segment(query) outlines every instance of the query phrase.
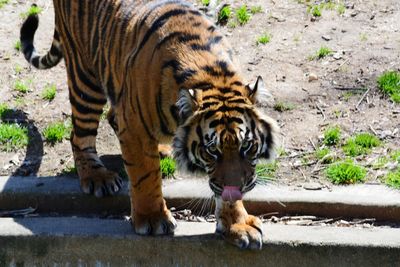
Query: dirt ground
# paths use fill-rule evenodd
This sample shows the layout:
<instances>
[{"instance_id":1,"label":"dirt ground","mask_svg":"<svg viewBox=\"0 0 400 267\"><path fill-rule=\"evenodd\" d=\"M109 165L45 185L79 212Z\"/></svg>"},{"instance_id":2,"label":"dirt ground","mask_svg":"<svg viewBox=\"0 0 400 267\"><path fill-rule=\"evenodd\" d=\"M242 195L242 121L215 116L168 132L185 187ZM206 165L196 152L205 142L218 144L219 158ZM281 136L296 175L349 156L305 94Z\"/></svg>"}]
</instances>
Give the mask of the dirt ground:
<instances>
[{"instance_id":1,"label":"dirt ground","mask_svg":"<svg viewBox=\"0 0 400 267\"><path fill-rule=\"evenodd\" d=\"M346 11L341 15L335 10L323 10L321 17L314 19L307 11L307 6L294 0L257 0L252 1L233 1L233 8L245 3L249 6L262 6L262 12L253 15L246 25L233 28L224 25L221 29L231 43L240 62L244 77L250 82L258 75L262 76L276 103L284 103L293 109L281 112L275 110L272 103L266 109L267 113L278 121L281 129L281 144L278 150L278 168L275 175L275 183L302 186L322 187L330 185L324 174L324 165L308 157L321 143L321 135L328 125L337 125L341 127L344 139L358 132L369 132L378 135L384 144L367 155L355 159L362 165L368 165L377 158L400 146L400 105L394 104L380 93L376 84L377 76L388 70L400 70L400 2L396 0L361 0L345 1ZM0 103L6 103L15 110L15 120L28 126L32 140L26 149L10 152L0 151L0 175L18 174L44 176L59 174L73 165L70 143L66 140L53 146L42 141L41 132L50 122L66 120L70 115L65 68L63 62L51 70L39 71L29 67L22 54L13 48L19 37L19 29L22 22L20 14L28 9L33 1L44 9L40 15L40 24L35 40L38 51L45 52L50 47L54 25L53 8L50 0L22 1L11 0L0 11ZM119 145L110 126L104 119L100 127L97 146L100 155L119 155ZM43 100L41 94L46 84L54 84L57 88L56 98L50 102ZM30 91L23 96L12 89L16 80L30 81ZM322 46L326 46L333 50L334 54L319 60L308 59ZM380 183L379 177L383 170L368 169L368 183ZM256 38L265 33L271 34L271 41L264 45L257 45ZM15 72L20 66L23 71Z\"/></svg>"}]
</instances>

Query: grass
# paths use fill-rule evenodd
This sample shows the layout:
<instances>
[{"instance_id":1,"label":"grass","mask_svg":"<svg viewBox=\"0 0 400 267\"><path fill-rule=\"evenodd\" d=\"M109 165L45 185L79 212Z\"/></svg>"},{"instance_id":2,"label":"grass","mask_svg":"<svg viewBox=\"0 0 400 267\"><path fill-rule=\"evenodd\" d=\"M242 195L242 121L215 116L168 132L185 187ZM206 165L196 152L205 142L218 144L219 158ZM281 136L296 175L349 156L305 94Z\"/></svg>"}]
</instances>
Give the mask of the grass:
<instances>
[{"instance_id":1,"label":"grass","mask_svg":"<svg viewBox=\"0 0 400 267\"><path fill-rule=\"evenodd\" d=\"M242 5L239 9L236 10L236 16L238 21L240 25L245 25L250 20L251 16L248 11L246 5Z\"/></svg>"},{"instance_id":2,"label":"grass","mask_svg":"<svg viewBox=\"0 0 400 267\"><path fill-rule=\"evenodd\" d=\"M9 0L0 0L0 8L5 7L3 6L9 3Z\"/></svg>"},{"instance_id":3,"label":"grass","mask_svg":"<svg viewBox=\"0 0 400 267\"><path fill-rule=\"evenodd\" d=\"M330 179L332 183L337 184L352 184L363 181L365 178L366 174L366 170L362 167L355 164L350 160L340 162L331 164L326 171L326 176Z\"/></svg>"},{"instance_id":4,"label":"grass","mask_svg":"<svg viewBox=\"0 0 400 267\"><path fill-rule=\"evenodd\" d=\"M250 9L250 13L254 15L255 14L264 12L263 11L263 10L262 6L258 6L260 5L256 6L252 6Z\"/></svg>"},{"instance_id":5,"label":"grass","mask_svg":"<svg viewBox=\"0 0 400 267\"><path fill-rule=\"evenodd\" d=\"M61 172L62 174L67 175L77 174L77 170L75 166L66 166Z\"/></svg>"},{"instance_id":6,"label":"grass","mask_svg":"<svg viewBox=\"0 0 400 267\"><path fill-rule=\"evenodd\" d=\"M360 155L367 154L370 152L371 148L379 146L381 143L379 139L375 136L368 133L361 133L347 140L345 145L343 146L343 150L346 155L349 156L355 157Z\"/></svg>"},{"instance_id":7,"label":"grass","mask_svg":"<svg viewBox=\"0 0 400 267\"><path fill-rule=\"evenodd\" d=\"M391 187L396 189L400 189L400 168L397 169L397 170L393 172L389 172L384 178L385 184Z\"/></svg>"},{"instance_id":8,"label":"grass","mask_svg":"<svg viewBox=\"0 0 400 267\"><path fill-rule=\"evenodd\" d=\"M364 42L368 40L368 35L365 33L361 33L360 36L360 41Z\"/></svg>"},{"instance_id":9,"label":"grass","mask_svg":"<svg viewBox=\"0 0 400 267\"><path fill-rule=\"evenodd\" d=\"M14 84L14 90L18 91L19 92L24 94L28 92L29 91L28 84L28 83L21 80L17 80Z\"/></svg>"},{"instance_id":10,"label":"grass","mask_svg":"<svg viewBox=\"0 0 400 267\"><path fill-rule=\"evenodd\" d=\"M29 16L33 15L37 15L41 13L42 10L43 9L37 6L31 6L28 10L28 11L21 13L20 16L22 19L26 19Z\"/></svg>"},{"instance_id":11,"label":"grass","mask_svg":"<svg viewBox=\"0 0 400 267\"><path fill-rule=\"evenodd\" d=\"M323 46L315 53L316 54L309 57L310 60L319 59L325 58L327 56L331 55L333 52L330 48Z\"/></svg>"},{"instance_id":12,"label":"grass","mask_svg":"<svg viewBox=\"0 0 400 267\"><path fill-rule=\"evenodd\" d=\"M320 6L318 5L311 5L313 6L309 6L307 12L308 10L308 14L309 13L315 17L320 17L322 15Z\"/></svg>"},{"instance_id":13,"label":"grass","mask_svg":"<svg viewBox=\"0 0 400 267\"><path fill-rule=\"evenodd\" d=\"M277 161L272 161L274 162L266 163L262 163L257 165L256 168L256 174L259 179L264 180L274 180L275 178L275 174L279 166Z\"/></svg>"},{"instance_id":14,"label":"grass","mask_svg":"<svg viewBox=\"0 0 400 267\"><path fill-rule=\"evenodd\" d=\"M169 157L165 157L160 160L160 168L162 176L163 177L172 177L174 174L176 170L176 163L173 159Z\"/></svg>"},{"instance_id":15,"label":"grass","mask_svg":"<svg viewBox=\"0 0 400 267\"><path fill-rule=\"evenodd\" d=\"M275 103L273 107L274 109L275 110L281 112L293 110L295 107L295 105L291 103L281 102L283 101L279 101Z\"/></svg>"},{"instance_id":16,"label":"grass","mask_svg":"<svg viewBox=\"0 0 400 267\"><path fill-rule=\"evenodd\" d=\"M12 112L12 111L6 103L0 103L0 119L2 119L3 120L6 116Z\"/></svg>"},{"instance_id":17,"label":"grass","mask_svg":"<svg viewBox=\"0 0 400 267\"><path fill-rule=\"evenodd\" d=\"M20 40L17 40L14 45L14 49L18 51L21 51L21 44Z\"/></svg>"},{"instance_id":18,"label":"grass","mask_svg":"<svg viewBox=\"0 0 400 267\"><path fill-rule=\"evenodd\" d=\"M58 142L60 142L65 138L69 136L71 130L71 126L69 124L62 122L56 122L48 125L43 131L43 135L46 141L53 145Z\"/></svg>"},{"instance_id":19,"label":"grass","mask_svg":"<svg viewBox=\"0 0 400 267\"><path fill-rule=\"evenodd\" d=\"M55 98L56 92L56 87L57 86L48 84L49 85L46 85L42 92L42 98L46 100L51 101Z\"/></svg>"},{"instance_id":20,"label":"grass","mask_svg":"<svg viewBox=\"0 0 400 267\"><path fill-rule=\"evenodd\" d=\"M203 6L208 6L210 2L209 0L203 0L201 1Z\"/></svg>"},{"instance_id":21,"label":"grass","mask_svg":"<svg viewBox=\"0 0 400 267\"><path fill-rule=\"evenodd\" d=\"M322 163L327 164L333 163L335 160L335 156L330 149L325 147L326 148L319 148L315 151L315 155L318 160Z\"/></svg>"},{"instance_id":22,"label":"grass","mask_svg":"<svg viewBox=\"0 0 400 267\"><path fill-rule=\"evenodd\" d=\"M28 143L29 140L28 135L28 131L26 127L21 126L17 124L0 123L0 146L1 150L10 151L25 147Z\"/></svg>"},{"instance_id":23,"label":"grass","mask_svg":"<svg viewBox=\"0 0 400 267\"><path fill-rule=\"evenodd\" d=\"M232 11L230 6L226 6L224 7L220 10L220 11L218 15L218 21L219 23L223 23L227 22L232 15Z\"/></svg>"},{"instance_id":24,"label":"grass","mask_svg":"<svg viewBox=\"0 0 400 267\"><path fill-rule=\"evenodd\" d=\"M386 71L388 72L384 72L381 76L379 76L377 80L378 86L383 93L391 97L392 100L397 103L400 103L400 73L396 71Z\"/></svg>"},{"instance_id":25,"label":"grass","mask_svg":"<svg viewBox=\"0 0 400 267\"><path fill-rule=\"evenodd\" d=\"M21 65L17 64L14 66L14 70L16 74L21 74L23 70L23 67Z\"/></svg>"},{"instance_id":26,"label":"grass","mask_svg":"<svg viewBox=\"0 0 400 267\"><path fill-rule=\"evenodd\" d=\"M261 44L265 44L269 43L271 39L271 35L270 35L266 33L262 35L257 38L257 45Z\"/></svg>"},{"instance_id":27,"label":"grass","mask_svg":"<svg viewBox=\"0 0 400 267\"><path fill-rule=\"evenodd\" d=\"M343 3L339 3L336 8L337 11L339 15L343 15L345 13L346 9L345 5Z\"/></svg>"},{"instance_id":28,"label":"grass","mask_svg":"<svg viewBox=\"0 0 400 267\"><path fill-rule=\"evenodd\" d=\"M340 140L341 136L341 131L339 127L337 126L333 127L330 127L325 130L323 139L323 143L328 146L332 146L338 144Z\"/></svg>"}]
</instances>

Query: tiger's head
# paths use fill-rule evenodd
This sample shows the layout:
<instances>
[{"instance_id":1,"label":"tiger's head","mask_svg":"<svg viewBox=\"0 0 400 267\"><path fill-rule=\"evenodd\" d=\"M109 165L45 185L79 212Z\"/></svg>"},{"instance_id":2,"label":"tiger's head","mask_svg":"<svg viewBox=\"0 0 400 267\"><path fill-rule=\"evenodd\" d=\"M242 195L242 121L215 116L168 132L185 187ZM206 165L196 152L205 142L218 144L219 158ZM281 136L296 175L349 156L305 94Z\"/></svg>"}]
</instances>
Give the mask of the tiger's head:
<instances>
[{"instance_id":1,"label":"tiger's head","mask_svg":"<svg viewBox=\"0 0 400 267\"><path fill-rule=\"evenodd\" d=\"M209 184L213 192L226 201L235 201L241 199L243 194L253 189L256 184L255 166L259 158L269 159L273 151L277 126L274 120L265 115L256 107L256 103L261 103L265 97L266 91L262 78L258 77L256 82L251 85L244 85L240 82L234 82L230 88L215 88L209 85L200 89L186 90L182 89L177 103L181 125L178 129L173 142L175 158L180 166L190 171L202 171L207 173L209 177Z\"/></svg>"}]
</instances>

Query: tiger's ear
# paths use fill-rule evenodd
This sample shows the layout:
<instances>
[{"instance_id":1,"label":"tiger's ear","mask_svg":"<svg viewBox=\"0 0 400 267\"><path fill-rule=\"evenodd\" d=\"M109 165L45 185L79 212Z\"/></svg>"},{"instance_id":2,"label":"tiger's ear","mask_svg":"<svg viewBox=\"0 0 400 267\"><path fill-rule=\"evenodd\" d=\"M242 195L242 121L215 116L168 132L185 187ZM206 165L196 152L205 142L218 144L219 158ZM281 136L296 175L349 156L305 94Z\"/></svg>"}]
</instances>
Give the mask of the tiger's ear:
<instances>
[{"instance_id":1,"label":"tiger's ear","mask_svg":"<svg viewBox=\"0 0 400 267\"><path fill-rule=\"evenodd\" d=\"M261 76L258 76L256 81L253 83L246 85L246 89L248 90L248 96L250 100L251 100L253 104L258 104L269 103L273 97L272 96L267 90Z\"/></svg>"},{"instance_id":2,"label":"tiger's ear","mask_svg":"<svg viewBox=\"0 0 400 267\"><path fill-rule=\"evenodd\" d=\"M178 114L181 121L182 122L186 121L188 117L192 116L194 112L198 109L199 105L196 96L196 91L192 89L181 89L179 92L178 101L176 102L176 106L178 110Z\"/></svg>"}]
</instances>

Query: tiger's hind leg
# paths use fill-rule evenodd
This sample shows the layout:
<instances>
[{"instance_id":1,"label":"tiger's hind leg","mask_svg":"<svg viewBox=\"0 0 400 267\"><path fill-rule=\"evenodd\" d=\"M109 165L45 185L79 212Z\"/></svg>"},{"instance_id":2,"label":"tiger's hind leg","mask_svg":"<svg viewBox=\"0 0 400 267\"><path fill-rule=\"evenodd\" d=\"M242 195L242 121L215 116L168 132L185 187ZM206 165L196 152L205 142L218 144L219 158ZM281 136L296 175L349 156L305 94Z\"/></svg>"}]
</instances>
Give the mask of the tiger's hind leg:
<instances>
[{"instance_id":1,"label":"tiger's hind leg","mask_svg":"<svg viewBox=\"0 0 400 267\"><path fill-rule=\"evenodd\" d=\"M106 103L106 98L102 88L97 83L95 77L74 64L70 65L67 63L69 92L72 109L72 117L73 129L71 135L71 142L75 164L80 180L80 184L83 191L88 194L93 194L97 197L116 194L122 186L122 180L117 173L111 171L106 168L98 157L96 149L96 141L97 131L101 114Z\"/></svg>"}]
</instances>

